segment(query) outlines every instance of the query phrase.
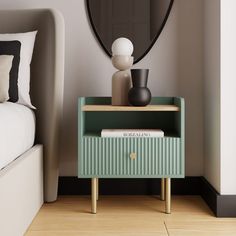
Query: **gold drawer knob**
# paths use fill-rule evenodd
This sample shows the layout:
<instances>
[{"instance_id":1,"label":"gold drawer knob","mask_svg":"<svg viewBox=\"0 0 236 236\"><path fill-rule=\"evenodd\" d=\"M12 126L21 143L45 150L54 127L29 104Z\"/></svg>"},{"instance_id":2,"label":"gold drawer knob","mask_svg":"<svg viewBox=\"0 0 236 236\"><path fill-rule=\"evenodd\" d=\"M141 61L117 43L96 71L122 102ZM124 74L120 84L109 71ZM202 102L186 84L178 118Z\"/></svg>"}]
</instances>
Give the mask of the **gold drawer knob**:
<instances>
[{"instance_id":1,"label":"gold drawer knob","mask_svg":"<svg viewBox=\"0 0 236 236\"><path fill-rule=\"evenodd\" d=\"M135 155L137 154L133 152L129 154L131 155L130 156L131 160L135 160L137 155Z\"/></svg>"}]
</instances>

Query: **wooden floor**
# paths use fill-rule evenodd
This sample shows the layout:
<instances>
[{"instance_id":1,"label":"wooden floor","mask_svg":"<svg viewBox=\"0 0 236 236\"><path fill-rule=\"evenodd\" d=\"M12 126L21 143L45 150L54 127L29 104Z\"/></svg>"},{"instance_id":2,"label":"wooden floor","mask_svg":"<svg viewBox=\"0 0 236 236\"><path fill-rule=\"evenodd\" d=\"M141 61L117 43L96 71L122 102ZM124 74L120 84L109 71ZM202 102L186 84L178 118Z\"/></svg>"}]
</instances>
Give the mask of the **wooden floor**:
<instances>
[{"instance_id":1,"label":"wooden floor","mask_svg":"<svg viewBox=\"0 0 236 236\"><path fill-rule=\"evenodd\" d=\"M147 196L101 196L98 202L98 214L90 214L90 196L66 196L60 197L57 202L44 205L32 223L25 236L119 236L155 236L160 235L187 236L185 235L194 236L236 236L236 218L215 218L201 197L195 196L172 196L172 214L168 215L163 213L164 207L164 202L160 201L159 197Z\"/></svg>"}]
</instances>

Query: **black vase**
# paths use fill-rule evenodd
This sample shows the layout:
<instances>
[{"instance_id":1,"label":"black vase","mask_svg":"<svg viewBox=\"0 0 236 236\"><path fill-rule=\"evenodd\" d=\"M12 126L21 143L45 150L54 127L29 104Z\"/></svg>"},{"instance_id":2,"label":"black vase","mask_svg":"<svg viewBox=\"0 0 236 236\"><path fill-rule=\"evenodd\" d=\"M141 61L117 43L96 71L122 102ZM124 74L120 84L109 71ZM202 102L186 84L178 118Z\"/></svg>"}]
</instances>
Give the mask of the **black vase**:
<instances>
[{"instance_id":1,"label":"black vase","mask_svg":"<svg viewBox=\"0 0 236 236\"><path fill-rule=\"evenodd\" d=\"M130 89L128 95L129 103L134 106L145 106L149 104L151 100L151 93L149 89L147 87L148 76L149 70L147 69L131 69L131 74L133 87Z\"/></svg>"}]
</instances>

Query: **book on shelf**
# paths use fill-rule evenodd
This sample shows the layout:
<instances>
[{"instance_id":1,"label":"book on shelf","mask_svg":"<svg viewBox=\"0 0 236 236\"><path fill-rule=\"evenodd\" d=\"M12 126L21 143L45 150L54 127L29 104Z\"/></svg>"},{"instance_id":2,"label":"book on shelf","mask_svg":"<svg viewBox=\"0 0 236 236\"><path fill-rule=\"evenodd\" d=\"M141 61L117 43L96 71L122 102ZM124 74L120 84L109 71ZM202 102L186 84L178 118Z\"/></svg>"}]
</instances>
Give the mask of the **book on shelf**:
<instances>
[{"instance_id":1,"label":"book on shelf","mask_svg":"<svg viewBox=\"0 0 236 236\"><path fill-rule=\"evenodd\" d=\"M162 130L158 129L103 129L101 132L101 137L138 137L164 137L164 133Z\"/></svg>"}]
</instances>

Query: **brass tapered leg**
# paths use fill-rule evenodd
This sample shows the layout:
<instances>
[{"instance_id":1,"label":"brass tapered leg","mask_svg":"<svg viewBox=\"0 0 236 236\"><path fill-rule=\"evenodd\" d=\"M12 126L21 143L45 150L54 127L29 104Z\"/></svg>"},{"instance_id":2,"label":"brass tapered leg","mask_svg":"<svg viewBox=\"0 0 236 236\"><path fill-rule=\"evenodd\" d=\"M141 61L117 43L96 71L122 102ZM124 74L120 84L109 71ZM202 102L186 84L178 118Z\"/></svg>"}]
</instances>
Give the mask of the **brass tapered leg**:
<instances>
[{"instance_id":1,"label":"brass tapered leg","mask_svg":"<svg viewBox=\"0 0 236 236\"><path fill-rule=\"evenodd\" d=\"M161 180L161 192L160 196L162 201L166 200L165 199L165 180L163 177Z\"/></svg>"},{"instance_id":2,"label":"brass tapered leg","mask_svg":"<svg viewBox=\"0 0 236 236\"><path fill-rule=\"evenodd\" d=\"M171 180L170 178L166 178L165 181L165 210L166 214L170 214L171 212Z\"/></svg>"},{"instance_id":3,"label":"brass tapered leg","mask_svg":"<svg viewBox=\"0 0 236 236\"><path fill-rule=\"evenodd\" d=\"M96 214L97 210L97 178L92 178L91 183L92 181L91 185L92 201L92 210L91 208L92 213Z\"/></svg>"},{"instance_id":4,"label":"brass tapered leg","mask_svg":"<svg viewBox=\"0 0 236 236\"><path fill-rule=\"evenodd\" d=\"M99 180L100 179L96 178L96 186L97 184L96 188L97 192L96 190L96 198L98 201L99 197Z\"/></svg>"}]
</instances>

